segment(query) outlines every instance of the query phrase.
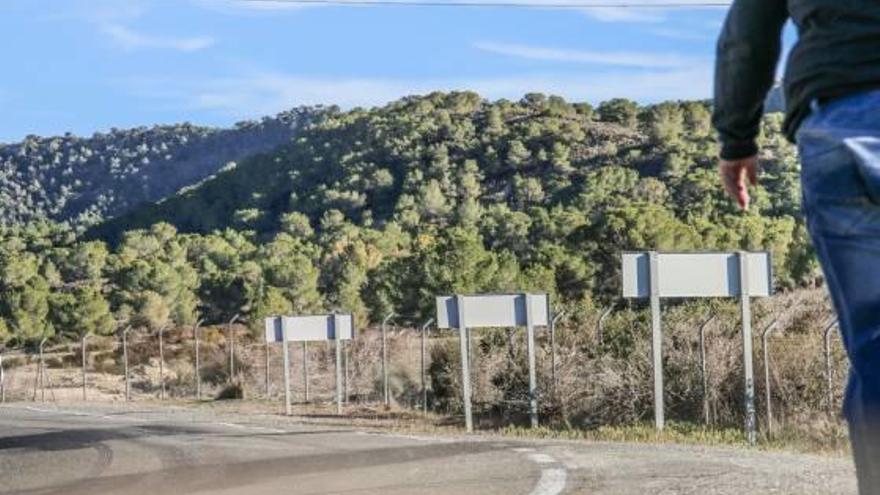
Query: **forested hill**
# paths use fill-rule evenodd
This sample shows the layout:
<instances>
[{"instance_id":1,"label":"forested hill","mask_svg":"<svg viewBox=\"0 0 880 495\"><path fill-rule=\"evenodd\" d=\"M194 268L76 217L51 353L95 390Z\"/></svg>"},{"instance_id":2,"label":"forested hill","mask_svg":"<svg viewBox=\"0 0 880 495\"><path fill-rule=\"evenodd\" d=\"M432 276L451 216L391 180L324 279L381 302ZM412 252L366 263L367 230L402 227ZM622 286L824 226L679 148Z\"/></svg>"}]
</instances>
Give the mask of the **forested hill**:
<instances>
[{"instance_id":1,"label":"forested hill","mask_svg":"<svg viewBox=\"0 0 880 495\"><path fill-rule=\"evenodd\" d=\"M22 143L0 144L0 224L20 224L39 219L68 222L75 226L88 226L123 213L138 205L154 202L207 178L231 163L258 153L269 151L291 139L298 127L316 110L298 109L258 121L241 122L231 129L206 128L186 124L110 131L83 138L68 134L60 137L45 137L29 136Z\"/></svg>"},{"instance_id":2,"label":"forested hill","mask_svg":"<svg viewBox=\"0 0 880 495\"><path fill-rule=\"evenodd\" d=\"M312 113L288 144L251 157L155 205L140 208L90 229L84 238L62 225L34 221L0 229L0 342L32 343L52 334L107 334L122 321L156 329L167 324L189 325L201 317L216 323L240 313L256 326L266 315L346 310L357 315L359 326L391 312L412 317L432 315L435 294L533 290L547 291L573 315L590 313L597 303L619 294L620 251L637 249L680 250L771 249L777 285L784 287L815 283L818 272L799 210L798 167L793 148L780 133L781 115L765 118L760 183L749 211L740 213L719 189L709 107L706 102L674 102L642 107L625 100L610 100L595 108L533 93L518 101L487 101L472 93L438 93L403 99L380 108L343 111L331 107Z\"/></svg>"},{"instance_id":3,"label":"forested hill","mask_svg":"<svg viewBox=\"0 0 880 495\"><path fill-rule=\"evenodd\" d=\"M390 225L416 235L441 227L476 227L490 251L513 253L522 264L545 258L560 262L568 251L582 261L615 255L619 250L645 247L687 249L772 248L783 283L802 279L813 271L799 214L798 170L793 149L780 134L781 115L767 116L763 141L764 173L751 210L746 215L736 211L718 187L715 170L717 150L710 124L710 108L707 102L673 102L645 107L618 98L594 108L587 104L569 104L561 98L532 94L517 102L488 102L471 92L410 97L377 109L326 112L289 144L271 153L240 162L239 166L157 205L139 209L95 229L91 236L118 241L124 231L165 221L183 231L205 233L230 227L268 239L280 231L297 232L302 225L320 230L341 222L381 230Z\"/></svg>"}]
</instances>

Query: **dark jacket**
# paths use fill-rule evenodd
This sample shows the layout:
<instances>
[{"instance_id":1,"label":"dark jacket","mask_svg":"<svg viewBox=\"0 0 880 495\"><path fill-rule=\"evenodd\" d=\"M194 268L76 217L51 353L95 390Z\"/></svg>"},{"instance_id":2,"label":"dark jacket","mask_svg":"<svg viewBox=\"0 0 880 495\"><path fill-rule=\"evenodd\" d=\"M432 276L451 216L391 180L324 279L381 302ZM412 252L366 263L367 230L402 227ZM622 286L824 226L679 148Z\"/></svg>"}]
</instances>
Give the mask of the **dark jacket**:
<instances>
[{"instance_id":1,"label":"dark jacket","mask_svg":"<svg viewBox=\"0 0 880 495\"><path fill-rule=\"evenodd\" d=\"M785 133L792 142L798 127L809 111L811 101L829 99L868 89L880 88L880 0L734 0L717 45L713 123L719 133L722 145L721 156L726 159L736 159L750 156L758 152L755 140L759 131L764 99L773 82L780 55L782 29L789 16L798 30L798 41L789 55L784 79L786 107Z\"/></svg>"}]
</instances>

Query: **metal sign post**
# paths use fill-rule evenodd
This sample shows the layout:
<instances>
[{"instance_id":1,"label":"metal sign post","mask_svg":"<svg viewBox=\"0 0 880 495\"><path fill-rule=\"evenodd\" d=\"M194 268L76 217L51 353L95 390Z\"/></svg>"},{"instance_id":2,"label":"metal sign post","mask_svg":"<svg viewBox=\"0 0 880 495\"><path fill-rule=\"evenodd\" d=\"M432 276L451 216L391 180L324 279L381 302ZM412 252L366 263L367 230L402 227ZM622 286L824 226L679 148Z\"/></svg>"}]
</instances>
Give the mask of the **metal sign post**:
<instances>
[{"instance_id":1,"label":"metal sign post","mask_svg":"<svg viewBox=\"0 0 880 495\"><path fill-rule=\"evenodd\" d=\"M749 258L747 254L738 252L740 287L743 351L744 377L745 426L747 436L750 445L754 445L756 441L756 419L754 389L753 355L752 342L749 273Z\"/></svg>"},{"instance_id":2,"label":"metal sign post","mask_svg":"<svg viewBox=\"0 0 880 495\"><path fill-rule=\"evenodd\" d=\"M466 431L473 432L473 423L471 398L470 361L467 330L488 327L526 327L529 371L529 400L530 422L533 428L538 426L537 389L534 332L535 326L550 326L548 294L533 294L521 293L514 294L437 296L436 300L438 328L453 328L459 330L462 372L462 394Z\"/></svg>"},{"instance_id":3,"label":"metal sign post","mask_svg":"<svg viewBox=\"0 0 880 495\"><path fill-rule=\"evenodd\" d=\"M286 412L289 416L291 410L290 391L289 351L288 342L331 341L336 341L336 388L335 397L337 405L337 413L342 414L343 393L342 360L342 341L354 339L354 317L350 314L333 314L331 315L301 316L267 317L265 321L265 337L266 343L281 342L283 346L284 374L285 404Z\"/></svg>"},{"instance_id":4,"label":"metal sign post","mask_svg":"<svg viewBox=\"0 0 880 495\"><path fill-rule=\"evenodd\" d=\"M661 321L661 312L658 268L658 256L656 252L651 252L649 256L650 311L651 311L653 379L654 385L653 395L654 403L655 428L659 430L663 429L665 425L665 410L663 390L662 336Z\"/></svg>"},{"instance_id":5,"label":"metal sign post","mask_svg":"<svg viewBox=\"0 0 880 495\"><path fill-rule=\"evenodd\" d=\"M466 317L464 310L465 306L464 301L464 295L455 295L457 310L457 319L458 323L462 371L462 392L465 420L466 432L473 432L472 400L471 393L471 387L469 363L470 363Z\"/></svg>"},{"instance_id":6,"label":"metal sign post","mask_svg":"<svg viewBox=\"0 0 880 495\"><path fill-rule=\"evenodd\" d=\"M285 415L291 416L290 370L289 348L286 332L283 331L282 318L278 317L268 317L264 319L265 331L265 339L267 347L269 343L278 342L282 343L282 356L284 399Z\"/></svg>"},{"instance_id":7,"label":"metal sign post","mask_svg":"<svg viewBox=\"0 0 880 495\"><path fill-rule=\"evenodd\" d=\"M534 296L531 294L526 294L526 320L527 342L527 348L529 372L529 398L530 418L531 428L538 428L537 382L536 375L536 353L535 355L534 314L528 308L532 307L532 300Z\"/></svg>"},{"instance_id":8,"label":"metal sign post","mask_svg":"<svg viewBox=\"0 0 880 495\"><path fill-rule=\"evenodd\" d=\"M342 354L344 341L334 338L335 350L335 376L336 394L337 414L342 416L343 410L343 387L342 364L343 355ZM343 325L340 315L334 314L333 318L334 336L336 336L337 329Z\"/></svg>"},{"instance_id":9,"label":"metal sign post","mask_svg":"<svg viewBox=\"0 0 880 495\"><path fill-rule=\"evenodd\" d=\"M654 387L655 424L658 430L664 428L661 310L660 306L661 298L677 298L740 297L742 323L745 415L745 430L750 443L755 444L756 434L750 298L770 296L772 292L772 274L770 253L765 252L749 253L745 252L729 253L672 253L645 252L641 253L624 253L622 259L623 297L650 299L652 328L652 344Z\"/></svg>"}]
</instances>

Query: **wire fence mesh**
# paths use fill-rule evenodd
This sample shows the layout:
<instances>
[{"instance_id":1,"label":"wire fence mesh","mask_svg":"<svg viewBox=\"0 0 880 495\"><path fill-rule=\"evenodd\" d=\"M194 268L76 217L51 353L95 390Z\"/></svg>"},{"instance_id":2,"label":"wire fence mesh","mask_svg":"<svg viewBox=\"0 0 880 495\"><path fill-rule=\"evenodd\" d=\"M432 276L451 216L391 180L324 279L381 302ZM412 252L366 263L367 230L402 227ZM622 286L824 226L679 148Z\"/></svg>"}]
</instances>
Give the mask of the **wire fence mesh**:
<instances>
[{"instance_id":1,"label":"wire fence mesh","mask_svg":"<svg viewBox=\"0 0 880 495\"><path fill-rule=\"evenodd\" d=\"M623 308L609 315L601 307L558 324L554 359L549 331L537 333L539 390L542 421L588 428L641 422L650 418L652 405L650 335L640 308ZM163 335L164 364L160 366L157 332L131 331L127 338L128 372L132 400L158 400L163 382L170 399L196 399L198 373L204 399L231 397L280 403L283 397L283 362L280 344L265 345L243 326L236 325L234 375L230 375L228 332L221 326L200 329L198 371L192 327L169 329ZM756 330L754 345L757 407L761 432L785 436L786 431L836 428L849 366L836 328L826 334L831 313L822 309L800 312L768 335ZM707 324L707 314L680 316L672 308L664 334L665 395L670 419L722 427L742 425L742 344L736 320L722 311ZM83 394L82 354L79 341L46 344L41 362L38 348L4 350L3 355L3 401L125 401L125 354L120 337L90 337L86 353L85 398ZM387 333L389 409L420 411L425 404L427 411L455 420L460 413L460 370L457 332L432 329L426 333L426 352L422 361L420 328L390 328ZM526 422L528 391L524 332L513 329L476 330L470 336L473 401L477 425L492 426ZM381 332L378 326L360 330L356 339L343 343L341 389L349 412L365 407L385 409ZM314 342L307 345L289 343L291 381L294 405L313 406L312 412L334 403L336 386L336 355L334 342ZM756 329L765 330L774 313L759 314ZM551 364L556 361L555 381Z\"/></svg>"}]
</instances>

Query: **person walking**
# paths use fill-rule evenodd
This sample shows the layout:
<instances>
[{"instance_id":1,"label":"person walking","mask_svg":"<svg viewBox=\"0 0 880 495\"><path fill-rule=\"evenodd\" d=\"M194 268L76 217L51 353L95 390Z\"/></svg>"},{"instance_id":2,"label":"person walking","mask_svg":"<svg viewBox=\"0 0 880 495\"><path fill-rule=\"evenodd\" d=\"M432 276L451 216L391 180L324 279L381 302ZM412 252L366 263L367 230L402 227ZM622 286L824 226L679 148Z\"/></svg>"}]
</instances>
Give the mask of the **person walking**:
<instances>
[{"instance_id":1,"label":"person walking","mask_svg":"<svg viewBox=\"0 0 880 495\"><path fill-rule=\"evenodd\" d=\"M782 33L786 21L792 19L799 37L788 58L784 78L786 102L785 134L797 144L802 164L801 176L803 208L807 224L838 318L842 339L852 365L843 408L848 424L861 494L880 494L880 1L865 0L733 0L717 45L713 122L721 141L719 173L723 186L744 210L749 204L748 186L758 183L757 141L765 97L773 84L782 49Z\"/></svg>"}]
</instances>

